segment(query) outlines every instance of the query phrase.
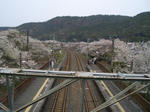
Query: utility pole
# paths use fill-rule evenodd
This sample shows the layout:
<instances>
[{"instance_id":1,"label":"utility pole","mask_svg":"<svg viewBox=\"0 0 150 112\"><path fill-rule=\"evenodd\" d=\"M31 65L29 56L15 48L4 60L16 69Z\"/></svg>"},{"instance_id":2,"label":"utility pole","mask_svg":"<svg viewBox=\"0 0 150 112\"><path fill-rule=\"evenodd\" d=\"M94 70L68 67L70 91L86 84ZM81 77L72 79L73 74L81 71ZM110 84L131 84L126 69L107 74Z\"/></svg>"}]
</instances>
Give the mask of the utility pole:
<instances>
[{"instance_id":1,"label":"utility pole","mask_svg":"<svg viewBox=\"0 0 150 112\"><path fill-rule=\"evenodd\" d=\"M27 35L27 42L26 51L29 51L29 31L28 29L26 33Z\"/></svg>"},{"instance_id":2,"label":"utility pole","mask_svg":"<svg viewBox=\"0 0 150 112\"><path fill-rule=\"evenodd\" d=\"M51 59L49 59L49 70L50 68L50 64L52 69L54 68L54 46L55 34L53 37L52 46L51 55Z\"/></svg>"},{"instance_id":3,"label":"utility pole","mask_svg":"<svg viewBox=\"0 0 150 112\"><path fill-rule=\"evenodd\" d=\"M132 56L131 67L131 72L133 72L133 58Z\"/></svg>"},{"instance_id":4,"label":"utility pole","mask_svg":"<svg viewBox=\"0 0 150 112\"><path fill-rule=\"evenodd\" d=\"M150 57L148 57L148 72L150 72L150 68L149 70L150 64Z\"/></svg>"},{"instance_id":5,"label":"utility pole","mask_svg":"<svg viewBox=\"0 0 150 112\"><path fill-rule=\"evenodd\" d=\"M114 72L113 68L114 69L113 63L114 55L114 43L115 45L114 41L114 37L112 37L112 53L111 62L112 72Z\"/></svg>"},{"instance_id":6,"label":"utility pole","mask_svg":"<svg viewBox=\"0 0 150 112\"><path fill-rule=\"evenodd\" d=\"M20 65L19 65L21 69L22 67L22 56L21 51L19 55L20 55Z\"/></svg>"},{"instance_id":7,"label":"utility pole","mask_svg":"<svg viewBox=\"0 0 150 112\"><path fill-rule=\"evenodd\" d=\"M87 54L86 58L87 56L87 60L88 62L88 58L89 48L88 47L89 39L87 39Z\"/></svg>"}]
</instances>

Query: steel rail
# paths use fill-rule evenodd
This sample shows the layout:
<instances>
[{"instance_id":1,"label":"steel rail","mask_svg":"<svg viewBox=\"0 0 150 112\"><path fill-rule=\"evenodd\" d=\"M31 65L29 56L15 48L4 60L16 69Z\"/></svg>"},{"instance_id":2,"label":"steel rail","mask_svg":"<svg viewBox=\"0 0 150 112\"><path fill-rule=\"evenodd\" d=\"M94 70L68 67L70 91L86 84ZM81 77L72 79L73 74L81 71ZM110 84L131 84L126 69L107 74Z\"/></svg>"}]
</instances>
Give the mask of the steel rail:
<instances>
[{"instance_id":1,"label":"steel rail","mask_svg":"<svg viewBox=\"0 0 150 112\"><path fill-rule=\"evenodd\" d=\"M67 102L68 88L69 87L65 88L64 92L64 96L63 107L63 112L67 111L66 110ZM70 63L71 57L70 56L70 52L68 52L68 56L66 57L68 57L66 66L65 70L69 71L70 67Z\"/></svg>"},{"instance_id":2,"label":"steel rail","mask_svg":"<svg viewBox=\"0 0 150 112\"><path fill-rule=\"evenodd\" d=\"M14 75L21 76L31 76L46 77L63 78L80 79L91 79L98 80L96 79L107 80L131 80L146 81L150 81L150 74L131 74L113 73L104 73L86 72L79 72L57 71L35 70L25 69L21 69L21 72L17 73L14 71L20 71L20 69L10 69L0 68L0 73L1 75L12 76L16 76ZM28 103L29 104L25 105L14 112L17 112L24 109L25 108L43 99L49 95L53 94L54 93L59 90L60 90L65 87L78 80L67 80L65 81L46 93L44 95L33 101ZM127 97L125 96L116 101L121 101L123 99ZM142 89L148 86L146 85L145 85L140 88ZM111 105L115 102L107 104L108 105L106 106ZM132 92L127 95L131 95L129 94L133 93L134 95L135 91ZM68 75L63 75L66 74ZM150 85L149 83L148 85Z\"/></svg>"},{"instance_id":3,"label":"steel rail","mask_svg":"<svg viewBox=\"0 0 150 112\"><path fill-rule=\"evenodd\" d=\"M98 106L96 104L95 98L93 94L89 85L88 81L86 81L87 85L87 86L89 89L90 94L93 102L94 103L94 107Z\"/></svg>"},{"instance_id":4,"label":"steel rail","mask_svg":"<svg viewBox=\"0 0 150 112\"><path fill-rule=\"evenodd\" d=\"M62 107L62 111L65 112L66 111L67 99L68 92L68 88L67 86L64 90L63 101ZM70 68L70 63L71 57L70 56L70 52L68 50L67 56L67 60L65 70L67 70L67 72Z\"/></svg>"},{"instance_id":5,"label":"steel rail","mask_svg":"<svg viewBox=\"0 0 150 112\"><path fill-rule=\"evenodd\" d=\"M63 101L61 106L60 109L64 112L66 108L66 103L67 97L66 99L67 95L67 91L68 93L67 89L69 88L64 88L66 89L59 92L57 92L54 98L54 100L52 106L51 112L54 112L56 109L57 103L59 99L58 98L62 96L60 96L63 92ZM70 64L70 55L71 54L67 53L67 60L65 64L65 70L69 70ZM60 102L59 103L60 105ZM61 109L61 107L62 107L62 108ZM57 109L58 109L58 108L57 107Z\"/></svg>"},{"instance_id":6,"label":"steel rail","mask_svg":"<svg viewBox=\"0 0 150 112\"><path fill-rule=\"evenodd\" d=\"M136 82L132 84L128 86L128 87L121 91L113 97L112 97L106 101L105 102L94 109L93 108L92 112L99 111L100 108L108 104L116 99L117 99L123 95L131 89L135 87L137 83L138 82ZM99 83L100 83L100 82L99 81Z\"/></svg>"},{"instance_id":7,"label":"steel rail","mask_svg":"<svg viewBox=\"0 0 150 112\"><path fill-rule=\"evenodd\" d=\"M52 106L51 112L54 112L56 104L57 104L58 98L60 92L57 92L57 93L54 98L54 100Z\"/></svg>"},{"instance_id":8,"label":"steel rail","mask_svg":"<svg viewBox=\"0 0 150 112\"><path fill-rule=\"evenodd\" d=\"M64 92L64 96L63 107L62 111L65 112L66 110L67 98L68 92L68 88L65 88Z\"/></svg>"},{"instance_id":9,"label":"steel rail","mask_svg":"<svg viewBox=\"0 0 150 112\"><path fill-rule=\"evenodd\" d=\"M89 94L92 100L94 108L96 107L96 103L95 99L93 95L90 87L88 81L85 81L89 91ZM84 97L85 103L85 110L88 112L90 111L88 100L87 95L88 97L88 93L86 92ZM77 60L79 67L80 71L84 71L84 69L80 59L78 55L77 54L76 59ZM80 84L81 86L81 82L80 80Z\"/></svg>"},{"instance_id":10,"label":"steel rail","mask_svg":"<svg viewBox=\"0 0 150 112\"><path fill-rule=\"evenodd\" d=\"M131 98L135 103L136 101L136 104L140 106L140 108L144 110L144 111L149 110L150 103L141 95L139 94L141 93L136 93L136 94L131 96ZM97 65L101 68L102 68L103 71L107 73L107 72L112 73L105 67L104 66L102 63L98 62ZM118 82L119 81L115 82L116 84L117 85L123 89L124 89L128 86L124 85L124 83L120 81ZM149 77L150 75L149 76L145 75L145 77ZM139 73L138 74L142 74L143 76L143 73ZM129 91L131 92L134 90ZM136 74L138 73L136 73L134 73Z\"/></svg>"},{"instance_id":11,"label":"steel rail","mask_svg":"<svg viewBox=\"0 0 150 112\"><path fill-rule=\"evenodd\" d=\"M88 104L89 106L88 101L88 99L86 95L86 93L84 97L85 102L84 103L86 112L90 112L88 111L90 110ZM81 84L81 81L80 82Z\"/></svg>"},{"instance_id":12,"label":"steel rail","mask_svg":"<svg viewBox=\"0 0 150 112\"><path fill-rule=\"evenodd\" d=\"M81 87L82 87L82 94L81 99L82 97L81 108L81 112L83 112L85 107L85 111L87 112L89 112L88 101L87 102L87 97L85 93L85 82L83 79L81 83L81 79L79 82ZM75 54L75 58L76 60L78 65L78 69L79 71L83 71L83 67L80 61L78 56L76 55Z\"/></svg>"},{"instance_id":13,"label":"steel rail","mask_svg":"<svg viewBox=\"0 0 150 112\"><path fill-rule=\"evenodd\" d=\"M93 103L94 105L93 104L94 108L97 106L96 103L95 98L91 90L91 86L90 88L88 81L86 80L87 87L90 89L88 89ZM83 66L81 62L80 58L78 58L80 64L82 68L83 71ZM87 101L86 94L85 97L86 102L84 103L89 103ZM89 107L88 110L90 110ZM78 55L78 57L79 57L79 56Z\"/></svg>"}]
</instances>

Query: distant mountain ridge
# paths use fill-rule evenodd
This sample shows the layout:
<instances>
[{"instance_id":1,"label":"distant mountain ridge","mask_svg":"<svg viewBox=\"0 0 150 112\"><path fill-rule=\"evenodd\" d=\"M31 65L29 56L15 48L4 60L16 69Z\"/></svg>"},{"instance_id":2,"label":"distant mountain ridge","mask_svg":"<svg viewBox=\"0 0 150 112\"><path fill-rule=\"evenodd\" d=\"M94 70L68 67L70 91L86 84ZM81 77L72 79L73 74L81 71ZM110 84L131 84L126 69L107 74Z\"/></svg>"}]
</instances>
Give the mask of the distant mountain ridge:
<instances>
[{"instance_id":1,"label":"distant mountain ridge","mask_svg":"<svg viewBox=\"0 0 150 112\"><path fill-rule=\"evenodd\" d=\"M137 15L133 17L126 16L112 15L98 15L83 17L72 17L68 16L58 17L52 19L45 22L38 22L26 23L16 27L18 30L23 31L29 30L30 34L34 38L36 38L42 40L46 40L55 38L56 40L63 41L86 41L88 38L91 42L93 40L97 40L101 38L108 38L111 36L116 36L123 40L136 41L145 41L150 40L150 12L145 12Z\"/></svg>"},{"instance_id":2,"label":"distant mountain ridge","mask_svg":"<svg viewBox=\"0 0 150 112\"><path fill-rule=\"evenodd\" d=\"M0 27L0 31L7 30L11 28L12 27Z\"/></svg>"}]
</instances>

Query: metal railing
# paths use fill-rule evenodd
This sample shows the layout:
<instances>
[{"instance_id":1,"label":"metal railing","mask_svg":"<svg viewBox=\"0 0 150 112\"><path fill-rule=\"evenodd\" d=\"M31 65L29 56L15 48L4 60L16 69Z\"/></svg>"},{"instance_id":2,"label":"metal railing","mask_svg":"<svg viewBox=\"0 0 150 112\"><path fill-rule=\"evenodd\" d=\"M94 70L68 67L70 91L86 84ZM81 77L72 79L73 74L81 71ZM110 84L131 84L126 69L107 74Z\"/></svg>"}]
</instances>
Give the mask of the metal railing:
<instances>
[{"instance_id":1,"label":"metal railing","mask_svg":"<svg viewBox=\"0 0 150 112\"><path fill-rule=\"evenodd\" d=\"M6 76L7 87L8 91L8 96L9 108L8 108L4 105L1 102L0 104L0 108L7 112L18 112L26 108L31 105L32 105L54 93L64 88L77 81L82 79L85 80L91 79L94 80L122 80L129 81L127 80L138 81L150 81L150 74L133 74L115 73L104 73L90 72L86 72L68 71L59 71L41 70L26 69L8 68L0 68L0 75ZM43 95L21 107L16 110L13 109L13 95L9 94L11 93L9 87L10 87L9 83L9 79L10 75L12 77L17 76L21 77L22 76L39 77L58 78L64 78L68 79L48 91L43 94ZM92 110L92 112L95 112L112 105L118 102L135 93L149 86L150 84L150 83L143 85L139 88L132 92L120 98L120 96L127 92L128 90L133 88L136 84L136 82L134 83L119 93L112 98L110 98L110 99L99 106ZM84 86L82 86L82 89L84 89ZM82 96L85 94L83 93L81 94L83 94ZM118 100L113 100L116 99Z\"/></svg>"}]
</instances>

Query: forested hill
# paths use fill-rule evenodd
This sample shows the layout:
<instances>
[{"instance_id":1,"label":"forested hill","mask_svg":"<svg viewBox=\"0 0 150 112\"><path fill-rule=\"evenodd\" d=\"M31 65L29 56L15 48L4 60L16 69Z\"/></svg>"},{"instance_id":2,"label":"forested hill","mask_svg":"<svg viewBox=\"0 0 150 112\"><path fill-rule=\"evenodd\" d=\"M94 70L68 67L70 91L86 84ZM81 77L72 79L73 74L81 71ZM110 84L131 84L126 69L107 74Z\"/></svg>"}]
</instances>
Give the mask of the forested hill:
<instances>
[{"instance_id":1,"label":"forested hill","mask_svg":"<svg viewBox=\"0 0 150 112\"><path fill-rule=\"evenodd\" d=\"M108 38L111 36L116 36L124 40L134 41L149 40L150 40L150 12L145 12L132 17L124 16L104 15L98 15L83 17L69 17L71 16L57 17L52 19L45 22L35 23L26 23L21 25L16 28L20 30L20 31L24 31L28 30L30 31L30 35L41 40L53 39L55 37L56 40L67 41L85 41L89 38L92 42L92 40L97 40L101 38Z\"/></svg>"}]
</instances>

